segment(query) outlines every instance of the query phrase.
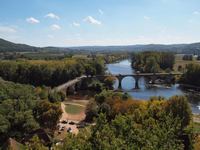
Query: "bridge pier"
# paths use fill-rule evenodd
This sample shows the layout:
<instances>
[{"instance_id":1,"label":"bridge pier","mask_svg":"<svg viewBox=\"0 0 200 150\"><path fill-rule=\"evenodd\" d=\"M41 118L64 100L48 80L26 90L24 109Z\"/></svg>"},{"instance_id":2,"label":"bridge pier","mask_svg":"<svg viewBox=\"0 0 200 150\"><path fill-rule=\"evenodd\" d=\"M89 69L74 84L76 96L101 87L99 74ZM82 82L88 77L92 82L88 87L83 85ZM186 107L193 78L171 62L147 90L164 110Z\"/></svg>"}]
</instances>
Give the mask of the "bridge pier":
<instances>
[{"instance_id":1,"label":"bridge pier","mask_svg":"<svg viewBox=\"0 0 200 150\"><path fill-rule=\"evenodd\" d=\"M117 77L117 78L119 82L118 88L119 87L123 87L121 85L122 79L125 77Z\"/></svg>"},{"instance_id":2,"label":"bridge pier","mask_svg":"<svg viewBox=\"0 0 200 150\"><path fill-rule=\"evenodd\" d=\"M150 77L152 81L152 82L150 83L155 84L156 78L159 76L152 75L154 76L150 76Z\"/></svg>"},{"instance_id":3,"label":"bridge pier","mask_svg":"<svg viewBox=\"0 0 200 150\"><path fill-rule=\"evenodd\" d=\"M171 80L173 76L169 75L170 76L166 76L167 80L167 83L171 83Z\"/></svg>"},{"instance_id":4,"label":"bridge pier","mask_svg":"<svg viewBox=\"0 0 200 150\"><path fill-rule=\"evenodd\" d=\"M135 87L139 87L138 84L138 83L140 76L133 76L135 80Z\"/></svg>"}]
</instances>

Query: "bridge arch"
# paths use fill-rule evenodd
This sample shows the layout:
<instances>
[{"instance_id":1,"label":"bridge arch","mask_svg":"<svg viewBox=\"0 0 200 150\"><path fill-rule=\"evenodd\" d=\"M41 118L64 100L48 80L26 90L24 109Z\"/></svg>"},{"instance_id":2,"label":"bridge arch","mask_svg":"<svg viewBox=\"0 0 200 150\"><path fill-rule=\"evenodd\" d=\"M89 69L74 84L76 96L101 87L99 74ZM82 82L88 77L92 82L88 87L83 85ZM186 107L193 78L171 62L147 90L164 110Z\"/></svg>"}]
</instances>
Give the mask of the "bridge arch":
<instances>
[{"instance_id":1,"label":"bridge arch","mask_svg":"<svg viewBox=\"0 0 200 150\"><path fill-rule=\"evenodd\" d=\"M127 89L125 88L129 89L133 89L135 87L135 83L136 81L134 77L132 76L126 76L122 78L121 81L121 88L124 88ZM129 87L127 85L127 83L132 83L128 85L132 85Z\"/></svg>"}]
</instances>

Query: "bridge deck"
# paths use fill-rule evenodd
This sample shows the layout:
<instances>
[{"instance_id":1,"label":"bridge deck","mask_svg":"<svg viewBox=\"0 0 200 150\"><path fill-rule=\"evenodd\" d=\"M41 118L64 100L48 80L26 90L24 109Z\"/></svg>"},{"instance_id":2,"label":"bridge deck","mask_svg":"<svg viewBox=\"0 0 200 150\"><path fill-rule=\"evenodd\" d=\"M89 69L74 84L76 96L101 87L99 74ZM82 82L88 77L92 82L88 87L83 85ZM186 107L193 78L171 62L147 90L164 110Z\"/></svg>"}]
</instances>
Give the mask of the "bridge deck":
<instances>
[{"instance_id":1,"label":"bridge deck","mask_svg":"<svg viewBox=\"0 0 200 150\"><path fill-rule=\"evenodd\" d=\"M173 75L181 75L184 73L140 73L138 74L124 74L110 75L95 75L98 76L106 76L104 77L111 76L118 76L116 77L123 76L159 76L166 75L164 76Z\"/></svg>"}]
</instances>

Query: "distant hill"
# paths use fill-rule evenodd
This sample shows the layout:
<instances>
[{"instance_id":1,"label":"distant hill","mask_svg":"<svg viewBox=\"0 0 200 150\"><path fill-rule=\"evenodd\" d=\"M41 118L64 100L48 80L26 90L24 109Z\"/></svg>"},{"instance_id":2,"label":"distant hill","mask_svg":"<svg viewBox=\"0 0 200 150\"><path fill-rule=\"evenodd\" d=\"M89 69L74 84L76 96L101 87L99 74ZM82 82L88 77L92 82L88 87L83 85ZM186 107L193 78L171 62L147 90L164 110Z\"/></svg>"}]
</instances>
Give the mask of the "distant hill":
<instances>
[{"instance_id":1,"label":"distant hill","mask_svg":"<svg viewBox=\"0 0 200 150\"><path fill-rule=\"evenodd\" d=\"M23 44L17 44L7 41L3 39L0 39L0 51L1 53L6 52L15 52L13 51L20 52L36 52L42 50L41 48L31 46Z\"/></svg>"},{"instance_id":2,"label":"distant hill","mask_svg":"<svg viewBox=\"0 0 200 150\"><path fill-rule=\"evenodd\" d=\"M187 45L188 44L178 44L168 45L154 44L150 44L148 45L135 45L119 46L86 46L72 47L68 47L68 48L80 50L109 50L124 51L122 50L127 51L137 51L154 50L159 50L170 51L174 51L178 49L176 48L181 48Z\"/></svg>"},{"instance_id":3,"label":"distant hill","mask_svg":"<svg viewBox=\"0 0 200 150\"><path fill-rule=\"evenodd\" d=\"M75 50L90 51L131 51L138 52L148 50L167 51L175 53L192 54L199 54L200 56L200 41L199 43L183 44L173 44L169 45L157 44L139 45L135 45L115 46L87 46L67 47L52 47L52 46L40 48L41 47L36 47L23 44L17 44L7 41L3 39L0 39L0 53L7 52L15 52L13 51L20 52L37 52L46 50L51 51L77 51Z\"/></svg>"}]
</instances>

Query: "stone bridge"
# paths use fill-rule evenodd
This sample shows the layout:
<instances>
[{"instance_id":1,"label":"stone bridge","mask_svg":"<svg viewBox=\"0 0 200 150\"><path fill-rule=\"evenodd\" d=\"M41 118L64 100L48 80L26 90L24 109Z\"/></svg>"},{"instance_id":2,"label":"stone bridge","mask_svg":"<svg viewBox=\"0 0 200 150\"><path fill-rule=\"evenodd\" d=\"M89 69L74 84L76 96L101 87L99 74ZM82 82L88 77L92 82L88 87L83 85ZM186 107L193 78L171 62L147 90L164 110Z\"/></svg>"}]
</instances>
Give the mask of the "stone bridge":
<instances>
[{"instance_id":1,"label":"stone bridge","mask_svg":"<svg viewBox=\"0 0 200 150\"><path fill-rule=\"evenodd\" d=\"M157 78L157 77L161 76L165 76L167 83L171 83L171 80L173 76L178 75L182 75L182 73L138 73L136 74L126 74L110 75L96 75L97 78L102 81L103 80L107 77L110 76L114 76L118 79L119 83L119 87L121 87L121 85L123 78L128 77L126 76L130 76L134 78L135 80L135 86L138 87L138 82L141 76L142 77L147 77L151 78L151 83L154 84L155 84L155 82Z\"/></svg>"},{"instance_id":2,"label":"stone bridge","mask_svg":"<svg viewBox=\"0 0 200 150\"><path fill-rule=\"evenodd\" d=\"M81 76L83 77L77 77L76 79L69 81L68 82L61 85L56 88L57 91L62 91L66 92L66 95L73 94L74 94L74 92L81 88L82 81L85 77L86 79L86 76Z\"/></svg>"}]
</instances>

